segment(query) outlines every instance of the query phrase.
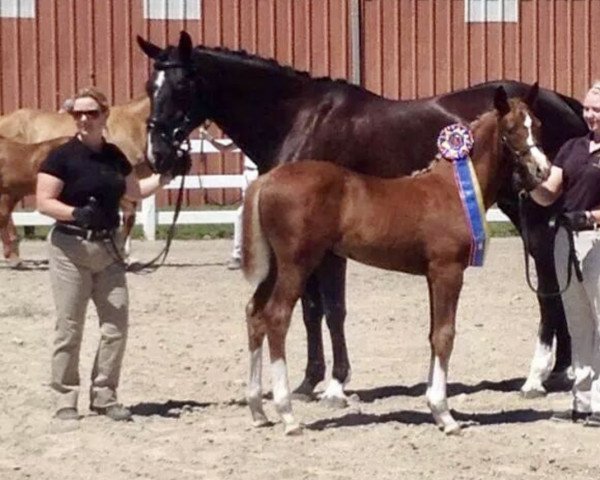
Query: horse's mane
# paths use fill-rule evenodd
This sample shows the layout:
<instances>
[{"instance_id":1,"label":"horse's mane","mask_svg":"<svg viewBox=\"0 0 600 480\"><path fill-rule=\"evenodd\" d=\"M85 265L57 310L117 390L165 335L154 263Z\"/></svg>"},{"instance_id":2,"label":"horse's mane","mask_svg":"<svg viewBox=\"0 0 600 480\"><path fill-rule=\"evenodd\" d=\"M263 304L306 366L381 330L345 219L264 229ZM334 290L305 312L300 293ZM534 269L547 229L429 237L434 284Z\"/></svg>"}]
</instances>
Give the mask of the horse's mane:
<instances>
[{"instance_id":1,"label":"horse's mane","mask_svg":"<svg viewBox=\"0 0 600 480\"><path fill-rule=\"evenodd\" d=\"M364 92L366 91L364 88L348 82L345 78L334 79L329 76L317 77L313 77L309 72L298 70L290 66L281 64L276 60L272 58L267 58L247 52L246 50L234 50L224 47L211 47L199 45L194 48L192 59L194 62L194 55L203 54L207 54L228 61L240 62L259 67L274 73L285 77L325 83L331 83Z\"/></svg>"}]
</instances>

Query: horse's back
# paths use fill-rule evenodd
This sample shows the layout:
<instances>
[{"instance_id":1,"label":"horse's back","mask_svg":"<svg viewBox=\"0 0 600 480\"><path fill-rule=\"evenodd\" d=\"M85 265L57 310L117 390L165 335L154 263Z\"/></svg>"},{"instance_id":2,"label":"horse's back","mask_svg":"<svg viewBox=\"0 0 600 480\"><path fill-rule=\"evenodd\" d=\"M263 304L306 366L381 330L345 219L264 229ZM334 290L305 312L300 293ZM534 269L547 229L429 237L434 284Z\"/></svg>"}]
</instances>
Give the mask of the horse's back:
<instances>
[{"instance_id":1,"label":"horse's back","mask_svg":"<svg viewBox=\"0 0 600 480\"><path fill-rule=\"evenodd\" d=\"M0 137L7 139L12 139L18 141L25 141L30 120L36 111L32 109L22 108L9 113L0 117Z\"/></svg>"},{"instance_id":2,"label":"horse's back","mask_svg":"<svg viewBox=\"0 0 600 480\"><path fill-rule=\"evenodd\" d=\"M71 137L61 137L34 144L27 144L5 139L0 139L0 187L3 193L8 193L14 196L21 196L33 193L35 188L35 179L40 166L43 161L52 150L69 141Z\"/></svg>"}]
</instances>

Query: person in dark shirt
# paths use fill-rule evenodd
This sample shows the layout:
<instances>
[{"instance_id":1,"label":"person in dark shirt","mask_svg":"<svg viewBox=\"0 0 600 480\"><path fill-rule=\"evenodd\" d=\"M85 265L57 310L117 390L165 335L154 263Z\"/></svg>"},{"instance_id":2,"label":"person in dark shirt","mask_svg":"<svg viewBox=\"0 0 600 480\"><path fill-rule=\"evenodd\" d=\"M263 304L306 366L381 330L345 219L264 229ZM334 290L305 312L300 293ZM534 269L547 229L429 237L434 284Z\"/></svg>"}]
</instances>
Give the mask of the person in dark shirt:
<instances>
[{"instance_id":1,"label":"person in dark shirt","mask_svg":"<svg viewBox=\"0 0 600 480\"><path fill-rule=\"evenodd\" d=\"M559 224L570 228L558 228L555 240L555 262L560 288L566 287L568 275L569 243L569 230L573 230L573 239L578 262L583 275L583 283L574 279L562 295L569 331L572 341L572 364L574 371L573 401L571 410L557 412L552 416L552 420L582 422L587 426L600 426L600 232L597 227L600 222L600 82L596 81L585 95L583 116L590 130L587 136L572 139L565 143L555 158L549 179L531 193L532 198L541 205L549 205L562 196L565 211Z\"/></svg>"},{"instance_id":2,"label":"person in dark shirt","mask_svg":"<svg viewBox=\"0 0 600 480\"><path fill-rule=\"evenodd\" d=\"M139 182L132 172L132 168L125 156L116 146L105 141L103 134L110 109L105 96L95 88L87 88L77 94L70 106L70 112L76 121L77 133L71 140L51 152L41 165L37 179L37 210L57 220L49 235L49 266L53 295L57 313L52 368L51 386L57 393L56 417L62 420L74 420L80 418L77 407L80 383L79 372L79 355L87 305L91 297L97 309L100 327L100 340L91 375L90 409L114 420L131 420L131 411L117 401L117 390L126 342L128 325L128 292L125 274L125 266L117 252L123 247L123 239L117 229L119 225L119 202L124 195L134 201L150 195L171 179L167 176L153 175Z\"/></svg>"}]
</instances>

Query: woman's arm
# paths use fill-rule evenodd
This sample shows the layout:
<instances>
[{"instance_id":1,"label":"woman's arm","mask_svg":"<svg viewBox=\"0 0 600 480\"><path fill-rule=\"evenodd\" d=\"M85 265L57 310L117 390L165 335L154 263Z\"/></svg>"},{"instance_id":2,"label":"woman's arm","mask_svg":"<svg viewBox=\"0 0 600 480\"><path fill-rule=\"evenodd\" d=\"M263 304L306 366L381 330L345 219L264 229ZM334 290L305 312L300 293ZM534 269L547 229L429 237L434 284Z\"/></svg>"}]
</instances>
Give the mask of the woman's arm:
<instances>
[{"instance_id":1,"label":"woman's arm","mask_svg":"<svg viewBox=\"0 0 600 480\"><path fill-rule=\"evenodd\" d=\"M36 207L39 212L60 221L74 221L73 214L74 207L57 200L64 186L64 182L58 178L46 173L37 173L36 201Z\"/></svg>"},{"instance_id":2,"label":"woman's arm","mask_svg":"<svg viewBox=\"0 0 600 480\"><path fill-rule=\"evenodd\" d=\"M125 197L132 201L137 201L150 196L154 193L161 187L169 183L173 179L169 175L163 174L155 174L143 179L138 179L136 175L132 171L126 178L126 188Z\"/></svg>"},{"instance_id":3,"label":"woman's arm","mask_svg":"<svg viewBox=\"0 0 600 480\"><path fill-rule=\"evenodd\" d=\"M563 174L563 169L552 165L548 179L530 192L531 198L540 205L547 206L553 203L558 199L562 192Z\"/></svg>"}]
</instances>

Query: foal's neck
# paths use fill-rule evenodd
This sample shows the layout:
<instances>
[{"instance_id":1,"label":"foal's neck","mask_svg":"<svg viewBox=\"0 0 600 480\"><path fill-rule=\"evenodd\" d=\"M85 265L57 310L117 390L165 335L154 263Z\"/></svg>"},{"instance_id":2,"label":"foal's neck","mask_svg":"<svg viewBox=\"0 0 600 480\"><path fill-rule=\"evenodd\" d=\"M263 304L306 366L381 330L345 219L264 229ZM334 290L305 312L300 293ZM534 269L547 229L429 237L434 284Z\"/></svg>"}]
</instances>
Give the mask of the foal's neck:
<instances>
[{"instance_id":1,"label":"foal's neck","mask_svg":"<svg viewBox=\"0 0 600 480\"><path fill-rule=\"evenodd\" d=\"M482 193L485 208L487 209L495 203L498 192L504 176L504 166L501 160L500 136L497 113L495 112L488 112L483 115L471 125L473 130L474 144L473 152L471 156L473 164Z\"/></svg>"}]
</instances>

